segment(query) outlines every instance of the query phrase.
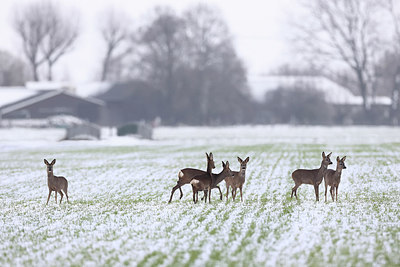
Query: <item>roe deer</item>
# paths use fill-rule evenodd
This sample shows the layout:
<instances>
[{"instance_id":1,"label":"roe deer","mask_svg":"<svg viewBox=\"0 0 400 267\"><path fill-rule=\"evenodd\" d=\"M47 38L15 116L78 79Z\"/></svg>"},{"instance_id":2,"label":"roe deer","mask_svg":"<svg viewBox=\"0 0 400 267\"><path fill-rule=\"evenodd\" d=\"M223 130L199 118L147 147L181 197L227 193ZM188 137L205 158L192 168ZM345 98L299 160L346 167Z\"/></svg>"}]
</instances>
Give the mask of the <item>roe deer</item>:
<instances>
[{"instance_id":1,"label":"roe deer","mask_svg":"<svg viewBox=\"0 0 400 267\"><path fill-rule=\"evenodd\" d=\"M212 151L209 155L206 152L207 162L207 170L206 172L202 170L190 168L186 168L179 171L177 185L173 187L170 198L168 203L171 203L174 192L178 189L180 190L180 200L183 196L183 193L181 187L182 186L191 182L193 177L204 174L208 173L211 174L213 169L215 168ZM220 189L219 188L221 198L222 200L222 193Z\"/></svg>"},{"instance_id":2,"label":"roe deer","mask_svg":"<svg viewBox=\"0 0 400 267\"><path fill-rule=\"evenodd\" d=\"M44 162L47 166L48 183L49 193L46 205L48 205L48 204L50 197L52 191L55 191L55 200L57 204L57 192L61 195L60 204L61 204L63 198L63 194L61 190L63 190L67 198L67 202L69 203L67 191L68 189L68 182L65 177L58 176L54 176L53 173L53 166L56 162L56 158L50 163L45 159L44 158Z\"/></svg>"},{"instance_id":3,"label":"roe deer","mask_svg":"<svg viewBox=\"0 0 400 267\"><path fill-rule=\"evenodd\" d=\"M231 177L226 177L225 180L227 190L226 195L226 199L228 200L229 187L231 187L233 200L235 200L237 189L238 188L239 188L241 197L241 201L243 201L242 196L242 187L245 182L245 175L247 164L249 160L248 156L244 161L239 157L237 157L238 160L240 164L240 169L237 173L237 171L233 171L231 172L235 175Z\"/></svg>"},{"instance_id":4,"label":"roe deer","mask_svg":"<svg viewBox=\"0 0 400 267\"><path fill-rule=\"evenodd\" d=\"M297 191L298 187L302 184L309 184L314 186L315 193L316 197L316 201L319 201L319 186L322 181L322 180L327 169L328 165L332 164L330 157L332 153L333 152L329 153L326 157L324 152L322 152L322 160L321 165L319 169L299 169L295 170L292 174L292 177L295 183L295 185L292 189L291 198L293 197L293 192L295 195L297 200Z\"/></svg>"},{"instance_id":5,"label":"roe deer","mask_svg":"<svg viewBox=\"0 0 400 267\"><path fill-rule=\"evenodd\" d=\"M341 177L341 173L343 169L347 169L344 162L346 158L346 156L344 156L341 160L338 155L337 159L337 164L336 171L329 169L326 172L324 176L325 188L325 201L327 201L327 189L329 185L330 187L330 192L333 202L334 200L335 190L336 192L336 202L337 200L338 187L340 182Z\"/></svg>"},{"instance_id":6,"label":"roe deer","mask_svg":"<svg viewBox=\"0 0 400 267\"><path fill-rule=\"evenodd\" d=\"M227 160L226 165L223 161L222 163L223 169L219 174L212 174L207 173L200 175L196 176L192 179L190 183L192 186L193 195L193 199L194 203L197 203L198 199L198 192L200 191L204 191L205 193L205 202L207 202L207 194L209 199L209 204L211 200L211 190L212 188L216 188L217 185L228 176L232 176L233 174L229 167L229 163Z\"/></svg>"}]
</instances>

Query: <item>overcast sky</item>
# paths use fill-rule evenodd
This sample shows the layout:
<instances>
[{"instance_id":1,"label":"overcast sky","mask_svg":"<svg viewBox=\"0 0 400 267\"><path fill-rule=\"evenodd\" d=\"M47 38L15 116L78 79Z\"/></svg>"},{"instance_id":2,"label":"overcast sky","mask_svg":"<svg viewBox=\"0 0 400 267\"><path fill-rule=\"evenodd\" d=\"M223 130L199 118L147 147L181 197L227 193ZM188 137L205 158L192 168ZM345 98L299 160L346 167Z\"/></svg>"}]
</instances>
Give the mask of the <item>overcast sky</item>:
<instances>
[{"instance_id":1,"label":"overcast sky","mask_svg":"<svg viewBox=\"0 0 400 267\"><path fill-rule=\"evenodd\" d=\"M243 60L251 75L265 73L288 61L293 56L288 41L290 31L289 18L294 14L296 9L295 0L282 0L278 1L270 0L249 0L243 1L221 0L196 1L192 0L171 0L165 1L153 0L57 0L63 6L75 9L80 13L82 27L80 36L73 51L65 56L56 66L55 78L59 80L70 80L77 83L87 82L95 80L100 68L100 64L103 48L98 32L99 16L106 8L122 9L131 16L134 23L140 23L156 5L169 5L179 12L199 2L209 4L220 9L231 31L238 54ZM20 41L11 28L12 12L16 7L35 0L0 0L0 49L9 51L17 55L22 52Z\"/></svg>"}]
</instances>

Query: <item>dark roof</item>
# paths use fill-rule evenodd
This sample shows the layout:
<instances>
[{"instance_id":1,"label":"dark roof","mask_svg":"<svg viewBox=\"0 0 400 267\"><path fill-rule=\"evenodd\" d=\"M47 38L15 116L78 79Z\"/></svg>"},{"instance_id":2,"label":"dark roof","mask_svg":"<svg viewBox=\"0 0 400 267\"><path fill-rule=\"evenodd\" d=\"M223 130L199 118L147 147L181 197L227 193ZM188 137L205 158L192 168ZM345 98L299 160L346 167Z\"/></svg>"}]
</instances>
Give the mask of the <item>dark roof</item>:
<instances>
[{"instance_id":1,"label":"dark roof","mask_svg":"<svg viewBox=\"0 0 400 267\"><path fill-rule=\"evenodd\" d=\"M131 98L135 91L145 90L149 90L151 88L150 87L146 82L138 80L133 80L135 81L132 81L121 83L114 84L109 90L104 93L97 96L97 98L102 100L106 102L113 101L122 101L128 99L126 98Z\"/></svg>"}]
</instances>

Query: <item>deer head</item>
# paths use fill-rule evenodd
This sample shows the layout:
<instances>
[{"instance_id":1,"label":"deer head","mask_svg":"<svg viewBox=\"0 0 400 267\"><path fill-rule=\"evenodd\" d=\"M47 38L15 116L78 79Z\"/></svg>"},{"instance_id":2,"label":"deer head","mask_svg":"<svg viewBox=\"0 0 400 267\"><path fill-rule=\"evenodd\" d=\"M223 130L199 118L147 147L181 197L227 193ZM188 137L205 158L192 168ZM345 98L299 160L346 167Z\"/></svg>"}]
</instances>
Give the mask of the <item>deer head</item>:
<instances>
[{"instance_id":1,"label":"deer head","mask_svg":"<svg viewBox=\"0 0 400 267\"><path fill-rule=\"evenodd\" d=\"M338 171L340 168L340 170L342 169L346 169L345 163L344 162L346 158L346 156L345 156L341 159L340 160L339 156L337 156L337 167Z\"/></svg>"},{"instance_id":2,"label":"deer head","mask_svg":"<svg viewBox=\"0 0 400 267\"><path fill-rule=\"evenodd\" d=\"M213 155L211 151L210 154L207 154L207 151L206 153L207 161L210 165L211 169L214 169L215 167L214 161L213 159Z\"/></svg>"},{"instance_id":3,"label":"deer head","mask_svg":"<svg viewBox=\"0 0 400 267\"><path fill-rule=\"evenodd\" d=\"M228 160L225 164L222 160L222 165L223 169L221 173L220 173L218 178L220 179L217 179L221 181L223 180L227 177L231 177L235 175L234 174L230 169L229 166L229 162Z\"/></svg>"},{"instance_id":4,"label":"deer head","mask_svg":"<svg viewBox=\"0 0 400 267\"><path fill-rule=\"evenodd\" d=\"M325 156L325 154L326 153L322 152L322 156L323 160L322 161L322 165L327 166L333 163L331 161L330 158L330 157L332 153L332 152Z\"/></svg>"},{"instance_id":5,"label":"deer head","mask_svg":"<svg viewBox=\"0 0 400 267\"><path fill-rule=\"evenodd\" d=\"M50 174L53 170L53 166L56 162L56 159L52 159L54 160L50 163L45 159L44 158L44 162L47 166L47 170Z\"/></svg>"},{"instance_id":6,"label":"deer head","mask_svg":"<svg viewBox=\"0 0 400 267\"><path fill-rule=\"evenodd\" d=\"M249 162L249 157L247 157L244 161L239 157L237 157L238 160L240 164L240 169L241 171L245 171L247 166L248 160Z\"/></svg>"}]
</instances>

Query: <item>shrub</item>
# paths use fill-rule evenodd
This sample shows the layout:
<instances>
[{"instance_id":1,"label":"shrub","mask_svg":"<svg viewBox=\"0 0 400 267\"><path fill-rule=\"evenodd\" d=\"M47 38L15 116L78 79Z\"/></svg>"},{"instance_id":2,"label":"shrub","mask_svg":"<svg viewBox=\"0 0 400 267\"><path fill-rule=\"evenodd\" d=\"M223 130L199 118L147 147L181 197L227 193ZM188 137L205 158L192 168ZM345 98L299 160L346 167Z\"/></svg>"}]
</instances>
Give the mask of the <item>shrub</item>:
<instances>
[{"instance_id":1,"label":"shrub","mask_svg":"<svg viewBox=\"0 0 400 267\"><path fill-rule=\"evenodd\" d=\"M138 132L138 125L134 123L129 123L131 124L126 124L119 127L118 127L117 131L117 135L119 136L123 136L133 134L137 134Z\"/></svg>"}]
</instances>

